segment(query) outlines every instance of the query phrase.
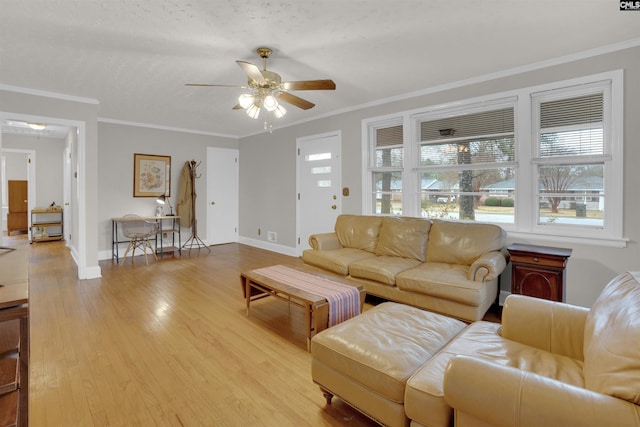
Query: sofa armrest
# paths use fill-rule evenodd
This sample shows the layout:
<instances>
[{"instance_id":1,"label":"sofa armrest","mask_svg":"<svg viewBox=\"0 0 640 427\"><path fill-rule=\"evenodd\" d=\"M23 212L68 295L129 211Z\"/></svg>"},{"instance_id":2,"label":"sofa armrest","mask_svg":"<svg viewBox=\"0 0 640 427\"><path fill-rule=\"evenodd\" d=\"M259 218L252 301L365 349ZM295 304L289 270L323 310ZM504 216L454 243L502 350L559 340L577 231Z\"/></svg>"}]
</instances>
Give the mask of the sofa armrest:
<instances>
[{"instance_id":1,"label":"sofa armrest","mask_svg":"<svg viewBox=\"0 0 640 427\"><path fill-rule=\"evenodd\" d=\"M582 307L531 297L513 294L508 296L503 307L501 335L505 338L547 351L583 361L584 333L585 324L589 309Z\"/></svg>"},{"instance_id":2,"label":"sofa armrest","mask_svg":"<svg viewBox=\"0 0 640 427\"><path fill-rule=\"evenodd\" d=\"M492 251L482 255L470 266L469 273L469 279L474 281L483 282L492 280L498 277L506 267L506 260L503 254L498 251Z\"/></svg>"},{"instance_id":3,"label":"sofa armrest","mask_svg":"<svg viewBox=\"0 0 640 427\"><path fill-rule=\"evenodd\" d=\"M640 407L628 401L595 392L512 367L506 367L468 356L455 356L449 363L446 369L444 379L444 400L455 410L456 427L462 427L476 425L506 427L518 426L523 427L565 427L570 426L593 427L609 425L622 426L637 426L640 418Z\"/></svg>"},{"instance_id":4,"label":"sofa armrest","mask_svg":"<svg viewBox=\"0 0 640 427\"><path fill-rule=\"evenodd\" d=\"M338 249L342 247L335 232L329 233L313 234L309 236L309 244L313 249L318 250L325 250Z\"/></svg>"}]
</instances>

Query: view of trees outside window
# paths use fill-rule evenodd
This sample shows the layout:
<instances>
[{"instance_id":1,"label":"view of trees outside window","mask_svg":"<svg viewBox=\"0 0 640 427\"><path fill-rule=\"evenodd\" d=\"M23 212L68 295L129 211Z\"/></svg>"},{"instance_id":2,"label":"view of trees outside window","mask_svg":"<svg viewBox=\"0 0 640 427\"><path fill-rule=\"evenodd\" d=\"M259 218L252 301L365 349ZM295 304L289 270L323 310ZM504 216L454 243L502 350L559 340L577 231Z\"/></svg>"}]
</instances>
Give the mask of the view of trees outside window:
<instances>
[{"instance_id":1,"label":"view of trees outside window","mask_svg":"<svg viewBox=\"0 0 640 427\"><path fill-rule=\"evenodd\" d=\"M605 153L603 118L603 92L576 97L572 97L539 103L540 110L538 158L539 196L538 222L542 224L547 223L602 227L604 219L604 162L601 158Z\"/></svg>"},{"instance_id":2,"label":"view of trees outside window","mask_svg":"<svg viewBox=\"0 0 640 427\"><path fill-rule=\"evenodd\" d=\"M381 214L398 215L402 214L402 197L403 187L402 182L404 162L403 133L403 129L402 125L397 125L376 129L375 135L375 161L374 165L376 169L374 173L374 195L375 207L374 212Z\"/></svg>"},{"instance_id":3,"label":"view of trees outside window","mask_svg":"<svg viewBox=\"0 0 640 427\"><path fill-rule=\"evenodd\" d=\"M421 216L432 218L445 218L510 223L514 222L515 190L514 185L515 169L514 108L510 107L472 113L454 117L421 121L420 126L419 159L421 203Z\"/></svg>"}]
</instances>

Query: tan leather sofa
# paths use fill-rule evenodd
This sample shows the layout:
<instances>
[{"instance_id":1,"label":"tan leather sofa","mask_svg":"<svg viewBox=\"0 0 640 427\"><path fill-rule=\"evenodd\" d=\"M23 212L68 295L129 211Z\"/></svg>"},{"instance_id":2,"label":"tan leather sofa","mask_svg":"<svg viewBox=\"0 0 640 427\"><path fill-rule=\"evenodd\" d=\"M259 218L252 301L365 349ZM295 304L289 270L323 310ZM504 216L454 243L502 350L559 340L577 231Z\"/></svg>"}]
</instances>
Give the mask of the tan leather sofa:
<instances>
[{"instance_id":1,"label":"tan leather sofa","mask_svg":"<svg viewBox=\"0 0 640 427\"><path fill-rule=\"evenodd\" d=\"M335 394L382 424L390 426L433 427L479 427L565 427L640 426L640 278L640 272L620 274L609 283L591 309L518 295L508 296L503 310L502 325L481 320L467 326L456 320L396 303L381 304L348 321L319 333L312 340L312 378L321 388L326 397Z\"/></svg>"},{"instance_id":2,"label":"tan leather sofa","mask_svg":"<svg viewBox=\"0 0 640 427\"><path fill-rule=\"evenodd\" d=\"M303 252L303 262L346 276L352 280L363 284L366 292L386 299L407 304L468 321L480 320L496 299L499 276L506 266L506 259L503 252L506 234L501 227L490 224L424 219L420 218L349 215L339 215L333 233L313 234L308 240L312 248Z\"/></svg>"}]
</instances>

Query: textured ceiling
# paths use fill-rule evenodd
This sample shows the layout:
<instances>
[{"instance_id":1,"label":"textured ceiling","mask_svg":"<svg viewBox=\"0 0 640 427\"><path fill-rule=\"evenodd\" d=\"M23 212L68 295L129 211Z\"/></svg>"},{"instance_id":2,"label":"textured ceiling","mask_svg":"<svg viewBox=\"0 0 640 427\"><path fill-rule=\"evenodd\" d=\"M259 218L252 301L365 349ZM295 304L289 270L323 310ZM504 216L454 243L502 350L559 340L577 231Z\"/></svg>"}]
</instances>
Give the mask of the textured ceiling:
<instances>
[{"instance_id":1,"label":"textured ceiling","mask_svg":"<svg viewBox=\"0 0 640 427\"><path fill-rule=\"evenodd\" d=\"M212 0L0 0L0 87L15 86L98 100L100 118L243 136L261 131L263 120L252 120L241 111L232 110L242 89L185 87L186 82L246 85L246 78L234 60L244 60L262 66L254 49L265 45L275 50L267 68L281 74L283 80L334 79L338 88L334 91L294 92L317 105L307 112L287 105L289 113L281 121L283 126L352 107L453 82L640 38L640 12L621 12L614 0L489 0L462 2L447 0L354 0L350 1Z\"/></svg>"}]
</instances>

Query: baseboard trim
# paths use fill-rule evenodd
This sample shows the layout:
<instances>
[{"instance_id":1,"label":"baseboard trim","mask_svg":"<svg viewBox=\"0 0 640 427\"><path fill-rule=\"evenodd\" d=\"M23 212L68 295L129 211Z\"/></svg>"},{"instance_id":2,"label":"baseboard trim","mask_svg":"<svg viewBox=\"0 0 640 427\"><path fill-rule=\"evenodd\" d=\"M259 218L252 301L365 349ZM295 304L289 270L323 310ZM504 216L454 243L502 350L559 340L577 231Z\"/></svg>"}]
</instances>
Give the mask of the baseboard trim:
<instances>
[{"instance_id":1,"label":"baseboard trim","mask_svg":"<svg viewBox=\"0 0 640 427\"><path fill-rule=\"evenodd\" d=\"M267 250L294 257L298 257L296 248L280 245L269 242L239 236L238 240L238 244L239 243L254 247L261 249Z\"/></svg>"}]
</instances>

